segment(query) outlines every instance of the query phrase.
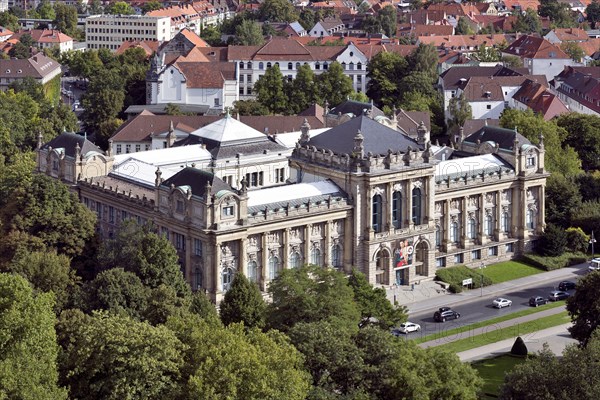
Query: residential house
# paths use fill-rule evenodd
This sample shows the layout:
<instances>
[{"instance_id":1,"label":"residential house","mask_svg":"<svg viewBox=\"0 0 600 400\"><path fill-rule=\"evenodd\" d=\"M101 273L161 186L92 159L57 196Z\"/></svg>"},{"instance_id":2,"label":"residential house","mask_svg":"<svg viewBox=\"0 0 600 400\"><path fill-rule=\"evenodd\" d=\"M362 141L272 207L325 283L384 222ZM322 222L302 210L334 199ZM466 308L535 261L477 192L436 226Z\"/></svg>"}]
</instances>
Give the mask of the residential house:
<instances>
[{"instance_id":1,"label":"residential house","mask_svg":"<svg viewBox=\"0 0 600 400\"><path fill-rule=\"evenodd\" d=\"M566 67L563 72L557 75L553 83L560 99L568 106L569 110L585 114L596 115L600 115L600 67Z\"/></svg>"},{"instance_id":2,"label":"residential house","mask_svg":"<svg viewBox=\"0 0 600 400\"><path fill-rule=\"evenodd\" d=\"M0 59L0 90L4 91L8 88L10 84L16 81L21 81L26 78L32 78L37 82L44 85L61 75L61 65L56 61L40 52L27 59Z\"/></svg>"},{"instance_id":3,"label":"residential house","mask_svg":"<svg viewBox=\"0 0 600 400\"><path fill-rule=\"evenodd\" d=\"M565 104L556 94L552 92L542 83L527 79L512 97L509 101L509 106L514 109L523 110L530 109L543 116L544 120L548 121L561 114L570 112Z\"/></svg>"},{"instance_id":4,"label":"residential house","mask_svg":"<svg viewBox=\"0 0 600 400\"><path fill-rule=\"evenodd\" d=\"M430 44L440 49L445 49L454 50L468 54L476 51L483 45L496 47L501 45L505 45L509 42L510 38L508 35L500 34L487 34L483 35L458 35L436 36L420 36L416 39L418 44Z\"/></svg>"},{"instance_id":5,"label":"residential house","mask_svg":"<svg viewBox=\"0 0 600 400\"><path fill-rule=\"evenodd\" d=\"M545 74L549 82L555 76L562 72L566 66L579 66L583 64L574 61L558 46L545 39L529 35L523 35L510 44L507 48L503 50L503 55L518 56L523 60L523 64L529 71L530 75L538 75Z\"/></svg>"},{"instance_id":6,"label":"residential house","mask_svg":"<svg viewBox=\"0 0 600 400\"><path fill-rule=\"evenodd\" d=\"M58 48L60 52L64 52L73 50L73 39L67 35L57 30L43 29L32 29L34 30L20 31L12 37L19 38L24 34L29 34L32 38L35 45L41 49L47 49Z\"/></svg>"},{"instance_id":7,"label":"residential house","mask_svg":"<svg viewBox=\"0 0 600 400\"><path fill-rule=\"evenodd\" d=\"M123 42L116 52L117 55L123 54L127 50L131 48L141 48L145 53L147 58L151 58L149 57L158 51L159 43L155 41L146 41L135 40Z\"/></svg>"},{"instance_id":8,"label":"residential house","mask_svg":"<svg viewBox=\"0 0 600 400\"><path fill-rule=\"evenodd\" d=\"M564 42L576 42L578 43L587 41L589 38L585 30L578 28L554 28L543 37L552 44L557 44L559 45Z\"/></svg>"},{"instance_id":9,"label":"residential house","mask_svg":"<svg viewBox=\"0 0 600 400\"><path fill-rule=\"evenodd\" d=\"M309 36L314 37L318 37L333 36L334 33L341 32L345 31L345 25L340 19L336 18L325 18L325 19L316 23L309 31Z\"/></svg>"},{"instance_id":10,"label":"residential house","mask_svg":"<svg viewBox=\"0 0 600 400\"><path fill-rule=\"evenodd\" d=\"M7 40L11 37L13 36L14 32L4 27L0 26L0 42L3 42Z\"/></svg>"}]
</instances>

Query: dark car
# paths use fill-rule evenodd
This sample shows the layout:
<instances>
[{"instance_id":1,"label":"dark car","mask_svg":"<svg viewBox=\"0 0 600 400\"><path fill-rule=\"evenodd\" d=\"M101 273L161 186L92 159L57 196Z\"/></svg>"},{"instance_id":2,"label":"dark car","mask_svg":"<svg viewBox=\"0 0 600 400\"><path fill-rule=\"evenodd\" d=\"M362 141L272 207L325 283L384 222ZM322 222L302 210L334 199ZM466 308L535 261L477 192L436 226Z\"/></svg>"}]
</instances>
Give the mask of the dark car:
<instances>
[{"instance_id":1,"label":"dark car","mask_svg":"<svg viewBox=\"0 0 600 400\"><path fill-rule=\"evenodd\" d=\"M575 289L576 284L574 282L570 281L561 281L558 286L558 289L561 291L566 291L570 290Z\"/></svg>"},{"instance_id":2,"label":"dark car","mask_svg":"<svg viewBox=\"0 0 600 400\"><path fill-rule=\"evenodd\" d=\"M568 292L562 291L552 291L549 296L548 299L550 301L557 301L565 299L569 297L570 296Z\"/></svg>"},{"instance_id":3,"label":"dark car","mask_svg":"<svg viewBox=\"0 0 600 400\"><path fill-rule=\"evenodd\" d=\"M534 296L536 297L531 297L529 300L529 305L534 307L538 307L539 305L543 305L547 304L548 300L540 296Z\"/></svg>"},{"instance_id":4,"label":"dark car","mask_svg":"<svg viewBox=\"0 0 600 400\"><path fill-rule=\"evenodd\" d=\"M453 310L448 307L443 307L441 308L435 312L433 316L434 321L439 322L444 322L447 320L452 319L456 319L460 317L459 313Z\"/></svg>"}]
</instances>

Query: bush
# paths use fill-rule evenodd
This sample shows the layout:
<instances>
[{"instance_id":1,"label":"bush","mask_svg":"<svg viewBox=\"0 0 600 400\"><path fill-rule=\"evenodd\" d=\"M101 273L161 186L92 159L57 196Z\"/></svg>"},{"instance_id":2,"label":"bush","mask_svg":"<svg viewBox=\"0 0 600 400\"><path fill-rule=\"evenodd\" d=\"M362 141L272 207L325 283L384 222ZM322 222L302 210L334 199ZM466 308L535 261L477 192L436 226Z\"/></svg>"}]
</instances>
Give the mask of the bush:
<instances>
[{"instance_id":1,"label":"bush","mask_svg":"<svg viewBox=\"0 0 600 400\"><path fill-rule=\"evenodd\" d=\"M449 284L449 290L453 293L459 293L463 291L462 281L471 277L473 281L471 288L480 288L482 281L482 273L478 270L469 268L465 266L457 266L448 268L440 269L436 271L436 279L445 282ZM488 286L492 284L492 280L483 274L483 286Z\"/></svg>"},{"instance_id":2,"label":"bush","mask_svg":"<svg viewBox=\"0 0 600 400\"><path fill-rule=\"evenodd\" d=\"M515 341L511 349L511 354L518 356L522 356L524 357L528 355L528 350L522 338L519 335Z\"/></svg>"},{"instance_id":3,"label":"bush","mask_svg":"<svg viewBox=\"0 0 600 400\"><path fill-rule=\"evenodd\" d=\"M586 262L587 256L583 253L577 253L565 252L559 256L553 257L543 256L535 254L526 254L521 257L522 261L529 264L548 271L570 266Z\"/></svg>"},{"instance_id":4,"label":"bush","mask_svg":"<svg viewBox=\"0 0 600 400\"><path fill-rule=\"evenodd\" d=\"M552 224L548 224L544 233L544 234L538 242L537 251L541 254L547 256L558 256L564 253L567 245L567 233L562 227Z\"/></svg>"},{"instance_id":5,"label":"bush","mask_svg":"<svg viewBox=\"0 0 600 400\"><path fill-rule=\"evenodd\" d=\"M581 228L570 227L566 230L568 243L567 246L570 251L583 253L587 251L589 246L589 241L590 237L584 233Z\"/></svg>"}]
</instances>

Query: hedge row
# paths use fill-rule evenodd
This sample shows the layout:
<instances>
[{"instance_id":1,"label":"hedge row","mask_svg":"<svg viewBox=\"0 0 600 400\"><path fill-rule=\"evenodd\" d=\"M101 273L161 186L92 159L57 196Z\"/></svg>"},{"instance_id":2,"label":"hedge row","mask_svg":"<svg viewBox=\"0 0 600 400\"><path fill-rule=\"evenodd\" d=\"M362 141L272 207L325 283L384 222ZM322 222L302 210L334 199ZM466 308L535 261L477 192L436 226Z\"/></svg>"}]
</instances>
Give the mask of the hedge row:
<instances>
[{"instance_id":1,"label":"hedge row","mask_svg":"<svg viewBox=\"0 0 600 400\"><path fill-rule=\"evenodd\" d=\"M463 280L471 278L473 282L470 288L480 288L482 281L482 275L478 269L472 269L465 266L458 266L446 268L436 270L436 279L445 282L449 284L449 290L453 293L458 293L462 292L464 288L462 285ZM483 274L483 286L487 286L492 284L492 280Z\"/></svg>"},{"instance_id":2,"label":"hedge row","mask_svg":"<svg viewBox=\"0 0 600 400\"><path fill-rule=\"evenodd\" d=\"M548 271L586 262L588 258L584 253L574 253L566 252L561 255L556 257L544 256L533 254L524 254L521 258L524 262L542 269Z\"/></svg>"}]
</instances>

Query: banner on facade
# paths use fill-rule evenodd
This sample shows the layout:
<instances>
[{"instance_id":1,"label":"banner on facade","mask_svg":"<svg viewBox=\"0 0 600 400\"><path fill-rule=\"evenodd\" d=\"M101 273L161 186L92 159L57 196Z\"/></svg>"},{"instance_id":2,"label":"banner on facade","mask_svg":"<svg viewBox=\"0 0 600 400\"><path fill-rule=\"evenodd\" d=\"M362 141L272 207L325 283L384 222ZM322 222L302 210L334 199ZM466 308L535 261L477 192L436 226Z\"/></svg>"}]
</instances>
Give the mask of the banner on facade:
<instances>
[{"instance_id":1,"label":"banner on facade","mask_svg":"<svg viewBox=\"0 0 600 400\"><path fill-rule=\"evenodd\" d=\"M405 267L412 264L413 253L414 253L413 238L409 239L403 240L396 240L396 248L394 252L394 268L398 268Z\"/></svg>"}]
</instances>

